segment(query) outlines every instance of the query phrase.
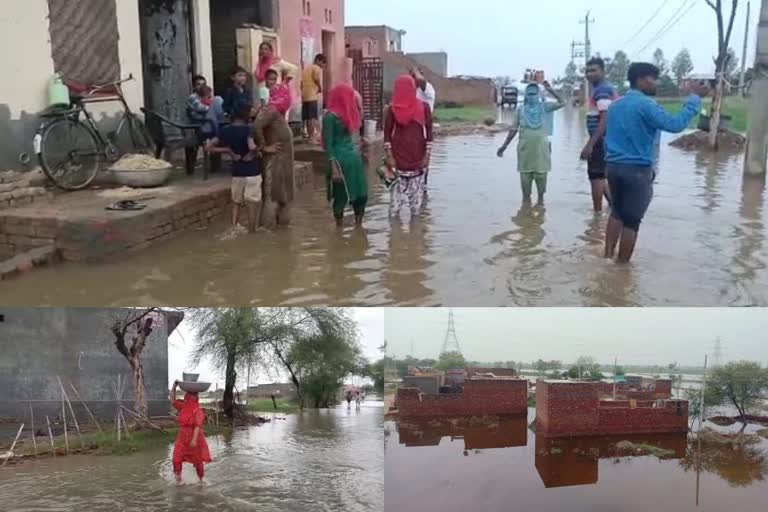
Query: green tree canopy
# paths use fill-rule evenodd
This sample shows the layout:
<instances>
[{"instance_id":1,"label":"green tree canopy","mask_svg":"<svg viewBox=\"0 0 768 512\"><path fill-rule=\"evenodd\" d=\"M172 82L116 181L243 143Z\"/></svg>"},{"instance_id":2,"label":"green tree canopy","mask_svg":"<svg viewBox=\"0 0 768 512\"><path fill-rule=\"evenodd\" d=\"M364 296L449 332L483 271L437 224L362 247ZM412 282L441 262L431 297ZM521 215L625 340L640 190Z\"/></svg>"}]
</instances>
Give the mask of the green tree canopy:
<instances>
[{"instance_id":1,"label":"green tree canopy","mask_svg":"<svg viewBox=\"0 0 768 512\"><path fill-rule=\"evenodd\" d=\"M683 48L676 56L673 60L671 66L671 71L675 79L677 85L680 86L683 79L692 72L694 68L691 56L689 52L686 48Z\"/></svg>"},{"instance_id":2,"label":"green tree canopy","mask_svg":"<svg viewBox=\"0 0 768 512\"><path fill-rule=\"evenodd\" d=\"M657 48L653 55L653 64L659 69L660 73L660 77L668 74L668 63L661 48Z\"/></svg>"},{"instance_id":3,"label":"green tree canopy","mask_svg":"<svg viewBox=\"0 0 768 512\"><path fill-rule=\"evenodd\" d=\"M600 366L593 357L581 356L577 360L567 371L567 376L570 378L582 378L596 380L604 379L604 375L600 371Z\"/></svg>"},{"instance_id":4,"label":"green tree canopy","mask_svg":"<svg viewBox=\"0 0 768 512\"><path fill-rule=\"evenodd\" d=\"M467 363L464 357L461 353L457 352L446 352L441 354L439 358L435 367L440 370L446 370L452 368L461 368L465 367Z\"/></svg>"},{"instance_id":5,"label":"green tree canopy","mask_svg":"<svg viewBox=\"0 0 768 512\"><path fill-rule=\"evenodd\" d=\"M711 404L732 405L742 416L756 412L768 396L768 369L763 369L759 363L746 361L728 363L724 366L716 368L707 376L705 392L706 396L705 403Z\"/></svg>"},{"instance_id":6,"label":"green tree canopy","mask_svg":"<svg viewBox=\"0 0 768 512\"><path fill-rule=\"evenodd\" d=\"M611 83L622 93L627 90L628 72L631 62L627 55L624 51L619 50L609 62L607 65L606 74L608 81Z\"/></svg>"}]
</instances>

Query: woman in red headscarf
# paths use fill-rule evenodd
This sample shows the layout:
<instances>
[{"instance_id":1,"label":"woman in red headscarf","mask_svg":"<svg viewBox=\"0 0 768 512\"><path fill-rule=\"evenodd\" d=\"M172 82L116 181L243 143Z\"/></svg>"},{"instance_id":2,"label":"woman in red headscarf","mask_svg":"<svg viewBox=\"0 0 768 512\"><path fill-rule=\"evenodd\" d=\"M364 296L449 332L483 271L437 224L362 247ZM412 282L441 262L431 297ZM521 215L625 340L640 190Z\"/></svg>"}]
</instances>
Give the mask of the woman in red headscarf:
<instances>
[{"instance_id":1,"label":"woman in red headscarf","mask_svg":"<svg viewBox=\"0 0 768 512\"><path fill-rule=\"evenodd\" d=\"M353 135L360 131L362 115L359 104L358 95L351 85L342 83L332 88L328 95L327 112L323 119L323 144L331 163L330 168L326 175L328 199L332 204L334 217L339 228L343 225L343 215L348 204L353 208L356 226L362 225L368 198L368 189L367 178L360 152L353 140Z\"/></svg>"},{"instance_id":2,"label":"woman in red headscarf","mask_svg":"<svg viewBox=\"0 0 768 512\"><path fill-rule=\"evenodd\" d=\"M429 106L418 98L415 80L408 74L396 78L392 100L385 114L384 125L384 136L388 170L391 175L398 175L400 179L391 188L390 217L399 216L402 206L406 203L410 205L411 221L415 220L421 208L424 194L426 171L430 163L433 132L432 114Z\"/></svg>"},{"instance_id":3,"label":"woman in red headscarf","mask_svg":"<svg viewBox=\"0 0 768 512\"><path fill-rule=\"evenodd\" d=\"M289 207L294 198L294 157L293 134L286 117L292 106L292 97L289 87L284 84L278 84L271 89L269 103L258 115L254 125L254 138L263 155L263 196L264 210L261 217L264 224L269 227L288 223Z\"/></svg>"},{"instance_id":4,"label":"woman in red headscarf","mask_svg":"<svg viewBox=\"0 0 768 512\"><path fill-rule=\"evenodd\" d=\"M187 462L194 465L198 478L203 482L204 472L204 464L212 462L212 460L202 427L206 416L199 406L198 395L194 393L186 393L183 401L176 399L177 382L174 382L170 396L173 407L179 411L179 432L175 443L172 462L174 474L177 482L181 482L182 463Z\"/></svg>"}]
</instances>

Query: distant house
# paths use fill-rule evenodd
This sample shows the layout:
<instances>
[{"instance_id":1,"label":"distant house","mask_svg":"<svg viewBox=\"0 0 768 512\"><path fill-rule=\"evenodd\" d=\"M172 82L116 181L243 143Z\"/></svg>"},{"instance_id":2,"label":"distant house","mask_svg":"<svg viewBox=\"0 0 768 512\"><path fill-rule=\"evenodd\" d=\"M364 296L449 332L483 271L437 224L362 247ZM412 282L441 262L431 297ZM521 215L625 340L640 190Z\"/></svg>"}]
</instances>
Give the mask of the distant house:
<instances>
[{"instance_id":1,"label":"distant house","mask_svg":"<svg viewBox=\"0 0 768 512\"><path fill-rule=\"evenodd\" d=\"M58 381L59 377L76 411L86 414L75 398L70 385L74 386L96 417L114 418L117 406L112 386L120 374L126 385L122 403L133 408L133 391L130 369L126 360L115 348L110 326L118 315L124 314L125 310L118 308L12 308L0 310L0 336L3 354L0 360L0 418L26 418L29 414L29 405L34 408L35 417L44 419L47 414L53 420L61 415L61 392ZM151 416L165 414L169 411L168 383L168 338L182 320L183 313L167 311L155 314L153 332L147 340L143 355L145 387Z\"/></svg>"},{"instance_id":2,"label":"distant house","mask_svg":"<svg viewBox=\"0 0 768 512\"><path fill-rule=\"evenodd\" d=\"M274 395L275 396L284 399L293 400L297 398L297 394L295 386L291 383L269 383L248 387L247 394L248 398L267 399Z\"/></svg>"}]
</instances>

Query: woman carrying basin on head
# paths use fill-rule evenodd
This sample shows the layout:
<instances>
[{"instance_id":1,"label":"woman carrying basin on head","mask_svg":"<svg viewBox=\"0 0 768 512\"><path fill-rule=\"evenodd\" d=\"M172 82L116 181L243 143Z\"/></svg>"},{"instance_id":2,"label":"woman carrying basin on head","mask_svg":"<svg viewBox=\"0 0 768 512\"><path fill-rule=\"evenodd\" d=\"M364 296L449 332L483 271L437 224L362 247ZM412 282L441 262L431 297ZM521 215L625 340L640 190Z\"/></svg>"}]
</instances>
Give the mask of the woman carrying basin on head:
<instances>
[{"instance_id":1,"label":"woman carrying basin on head","mask_svg":"<svg viewBox=\"0 0 768 512\"><path fill-rule=\"evenodd\" d=\"M546 118L549 113L561 109L565 104L552 88L546 80L543 84L545 88L558 102L549 104L542 99L538 85L534 83L529 84L525 90L524 103L514 114L510 131L503 145L496 154L502 158L507 148L519 131L520 135L518 146L518 170L520 177L524 203L530 203L534 181L536 185L539 204L543 204L547 181L547 175L551 168L551 146L549 140L549 131Z\"/></svg>"},{"instance_id":2,"label":"woman carrying basin on head","mask_svg":"<svg viewBox=\"0 0 768 512\"><path fill-rule=\"evenodd\" d=\"M176 393L178 381L175 381L171 390L170 397L173 407L179 411L178 421L179 425L179 432L174 446L173 457L173 470L177 483L181 481L182 463L187 462L193 464L200 482L203 483L204 473L204 464L212 462L210 453L202 427L205 419L205 414L199 406L198 393L186 393L183 400L177 400Z\"/></svg>"}]
</instances>

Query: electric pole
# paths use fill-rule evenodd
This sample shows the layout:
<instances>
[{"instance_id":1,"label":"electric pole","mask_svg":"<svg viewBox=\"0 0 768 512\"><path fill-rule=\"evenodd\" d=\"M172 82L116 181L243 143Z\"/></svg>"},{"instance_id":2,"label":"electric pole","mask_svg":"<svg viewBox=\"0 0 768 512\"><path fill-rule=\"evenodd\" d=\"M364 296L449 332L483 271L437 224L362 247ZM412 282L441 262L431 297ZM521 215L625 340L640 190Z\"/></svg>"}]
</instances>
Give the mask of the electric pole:
<instances>
[{"instance_id":1,"label":"electric pole","mask_svg":"<svg viewBox=\"0 0 768 512\"><path fill-rule=\"evenodd\" d=\"M759 19L753 81L750 90L751 96L750 100L751 126L748 134L748 138L745 161L745 177L765 177L766 171L766 161L768 157L768 0L762 0Z\"/></svg>"},{"instance_id":2,"label":"electric pole","mask_svg":"<svg viewBox=\"0 0 768 512\"><path fill-rule=\"evenodd\" d=\"M591 57L591 44L589 32L590 23L594 23L595 22L594 18L590 19L590 15L591 11L587 11L584 19L579 22L585 25L584 54L585 64L584 91L584 103L586 106L589 98L589 81L586 74L586 64Z\"/></svg>"},{"instance_id":3,"label":"electric pole","mask_svg":"<svg viewBox=\"0 0 768 512\"><path fill-rule=\"evenodd\" d=\"M745 87L746 66L747 52L749 31L751 2L748 2L744 37L742 58L741 63L741 70L739 84L739 89L743 97L745 96L744 85Z\"/></svg>"}]
</instances>

